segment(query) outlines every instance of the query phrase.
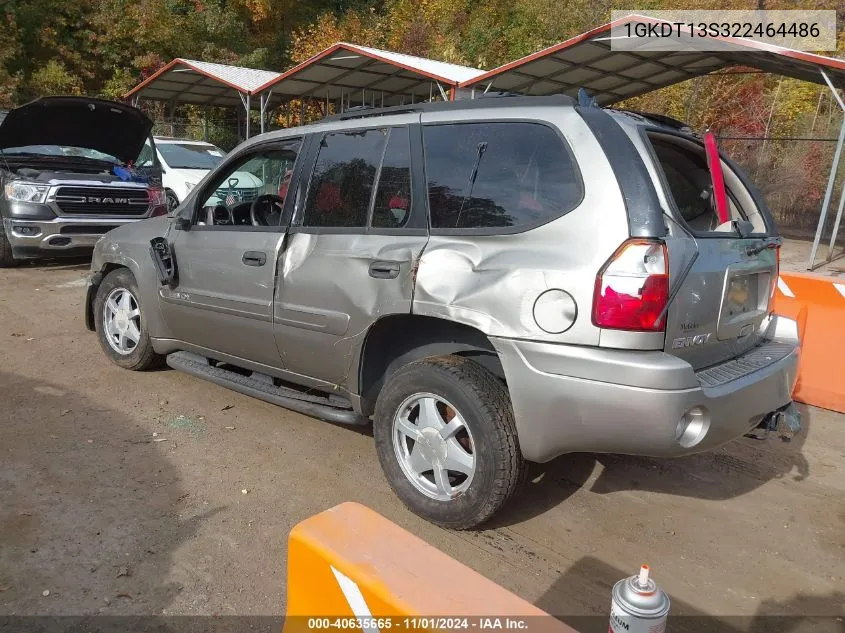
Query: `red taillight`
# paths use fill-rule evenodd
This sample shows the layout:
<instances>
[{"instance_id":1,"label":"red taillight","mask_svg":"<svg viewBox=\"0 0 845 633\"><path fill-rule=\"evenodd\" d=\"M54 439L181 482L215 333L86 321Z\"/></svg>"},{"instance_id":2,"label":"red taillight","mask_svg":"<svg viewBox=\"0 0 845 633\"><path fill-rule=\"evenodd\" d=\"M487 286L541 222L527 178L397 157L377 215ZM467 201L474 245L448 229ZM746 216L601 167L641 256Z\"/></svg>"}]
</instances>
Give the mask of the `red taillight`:
<instances>
[{"instance_id":1,"label":"red taillight","mask_svg":"<svg viewBox=\"0 0 845 633\"><path fill-rule=\"evenodd\" d=\"M150 217L162 216L167 214L166 194L163 188L155 188L148 188L148 204L151 209Z\"/></svg>"},{"instance_id":2,"label":"red taillight","mask_svg":"<svg viewBox=\"0 0 845 633\"><path fill-rule=\"evenodd\" d=\"M626 242L618 249L603 267L596 278L592 319L595 325L602 328L641 331L663 331L665 326L665 308L668 302L669 292L668 257L665 244L658 241L634 239Z\"/></svg>"}]
</instances>

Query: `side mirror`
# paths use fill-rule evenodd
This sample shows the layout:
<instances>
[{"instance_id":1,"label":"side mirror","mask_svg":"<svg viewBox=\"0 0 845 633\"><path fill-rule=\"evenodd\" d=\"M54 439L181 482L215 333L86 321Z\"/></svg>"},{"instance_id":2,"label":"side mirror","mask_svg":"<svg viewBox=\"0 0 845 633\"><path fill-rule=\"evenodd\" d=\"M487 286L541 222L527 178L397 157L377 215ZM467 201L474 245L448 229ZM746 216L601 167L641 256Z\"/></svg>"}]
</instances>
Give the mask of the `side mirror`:
<instances>
[{"instance_id":1,"label":"side mirror","mask_svg":"<svg viewBox=\"0 0 845 633\"><path fill-rule=\"evenodd\" d=\"M174 218L174 229L177 230L186 231L190 230L191 224L191 219L181 215L179 215Z\"/></svg>"}]
</instances>

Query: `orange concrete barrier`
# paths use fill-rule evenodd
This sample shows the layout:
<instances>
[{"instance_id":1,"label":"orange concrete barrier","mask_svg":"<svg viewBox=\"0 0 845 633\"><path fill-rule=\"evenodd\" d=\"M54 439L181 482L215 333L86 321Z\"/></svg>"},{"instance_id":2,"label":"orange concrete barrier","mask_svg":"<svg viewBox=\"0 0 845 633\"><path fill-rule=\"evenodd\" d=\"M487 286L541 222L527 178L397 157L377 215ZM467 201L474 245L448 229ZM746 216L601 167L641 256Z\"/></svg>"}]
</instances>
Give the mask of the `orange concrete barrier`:
<instances>
[{"instance_id":1,"label":"orange concrete barrier","mask_svg":"<svg viewBox=\"0 0 845 633\"><path fill-rule=\"evenodd\" d=\"M297 524L289 534L287 600L284 633L314 633L319 630L351 629L368 633L415 629L440 630L506 628L555 633L576 633L573 629L448 556L364 506L348 501ZM496 618L501 626L495 627Z\"/></svg>"},{"instance_id":2,"label":"orange concrete barrier","mask_svg":"<svg viewBox=\"0 0 845 633\"><path fill-rule=\"evenodd\" d=\"M798 321L802 352L797 383L793 395L795 400L828 409L845 413L845 380L842 376L843 366L845 362L845 281L818 275L782 272L779 277L775 300L775 312Z\"/></svg>"}]
</instances>

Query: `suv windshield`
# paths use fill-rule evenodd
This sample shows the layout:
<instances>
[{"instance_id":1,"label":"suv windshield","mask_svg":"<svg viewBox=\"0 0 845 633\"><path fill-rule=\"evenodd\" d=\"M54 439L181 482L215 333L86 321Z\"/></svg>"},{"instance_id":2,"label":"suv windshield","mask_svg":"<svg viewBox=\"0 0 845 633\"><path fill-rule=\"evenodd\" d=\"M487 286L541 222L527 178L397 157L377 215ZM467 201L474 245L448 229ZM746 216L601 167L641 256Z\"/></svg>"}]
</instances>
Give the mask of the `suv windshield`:
<instances>
[{"instance_id":1,"label":"suv windshield","mask_svg":"<svg viewBox=\"0 0 845 633\"><path fill-rule=\"evenodd\" d=\"M211 169L220 163L223 159L223 151L211 145L190 143L158 143L157 147L165 162L169 167L179 169Z\"/></svg>"},{"instance_id":2,"label":"suv windshield","mask_svg":"<svg viewBox=\"0 0 845 633\"><path fill-rule=\"evenodd\" d=\"M118 158L93 149L70 146L46 145L30 145L32 146L14 147L7 148L3 150L6 155L24 154L46 156L75 157L80 157L117 163L121 162Z\"/></svg>"}]
</instances>

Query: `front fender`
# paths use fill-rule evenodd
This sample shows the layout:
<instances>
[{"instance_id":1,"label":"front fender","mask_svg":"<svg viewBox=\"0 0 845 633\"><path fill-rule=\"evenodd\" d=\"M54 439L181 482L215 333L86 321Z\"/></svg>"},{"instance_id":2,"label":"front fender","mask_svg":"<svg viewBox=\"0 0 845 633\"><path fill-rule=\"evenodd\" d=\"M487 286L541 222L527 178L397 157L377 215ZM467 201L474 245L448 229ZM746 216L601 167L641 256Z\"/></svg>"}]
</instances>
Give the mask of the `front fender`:
<instances>
[{"instance_id":1,"label":"front fender","mask_svg":"<svg viewBox=\"0 0 845 633\"><path fill-rule=\"evenodd\" d=\"M166 236L169 225L169 219L164 217L142 221L116 229L108 233L96 244L92 258L91 273L87 288L85 306L85 323L89 330L94 330L93 302L100 284L108 273L120 267L129 269L135 278L140 296L138 297L144 312L147 330L152 338L169 338L169 332L164 320L159 299L160 284L149 251L151 238Z\"/></svg>"}]
</instances>

